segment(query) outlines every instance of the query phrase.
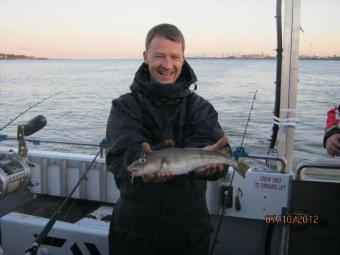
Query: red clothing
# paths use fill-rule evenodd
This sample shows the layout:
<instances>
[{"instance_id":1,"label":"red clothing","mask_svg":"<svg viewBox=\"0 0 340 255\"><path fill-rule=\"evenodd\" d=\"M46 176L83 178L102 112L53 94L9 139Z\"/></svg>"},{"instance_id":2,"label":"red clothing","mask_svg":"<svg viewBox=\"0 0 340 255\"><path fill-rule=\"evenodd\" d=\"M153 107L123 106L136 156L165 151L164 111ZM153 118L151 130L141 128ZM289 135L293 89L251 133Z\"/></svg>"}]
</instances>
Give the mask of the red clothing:
<instances>
[{"instance_id":1,"label":"red clothing","mask_svg":"<svg viewBox=\"0 0 340 255\"><path fill-rule=\"evenodd\" d=\"M327 120L326 125L324 130L325 132L323 143L324 147L328 138L329 137L334 134L336 133L340 133L340 104L337 105L337 106L329 110L327 114Z\"/></svg>"}]
</instances>

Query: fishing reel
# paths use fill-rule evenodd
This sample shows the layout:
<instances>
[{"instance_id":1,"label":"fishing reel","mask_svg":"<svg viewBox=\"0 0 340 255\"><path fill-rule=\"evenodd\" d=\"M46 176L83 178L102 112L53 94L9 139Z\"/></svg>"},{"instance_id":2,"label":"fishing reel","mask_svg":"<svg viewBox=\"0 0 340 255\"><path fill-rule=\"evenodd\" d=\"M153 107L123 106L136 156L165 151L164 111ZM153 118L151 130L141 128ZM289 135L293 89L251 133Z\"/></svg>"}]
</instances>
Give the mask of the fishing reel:
<instances>
[{"instance_id":1,"label":"fishing reel","mask_svg":"<svg viewBox=\"0 0 340 255\"><path fill-rule=\"evenodd\" d=\"M11 193L17 191L24 190L29 184L31 169L27 162L20 157L18 153L12 152L9 154L1 154L0 157L0 199L4 197L6 194Z\"/></svg>"},{"instance_id":2,"label":"fishing reel","mask_svg":"<svg viewBox=\"0 0 340 255\"><path fill-rule=\"evenodd\" d=\"M46 117L39 115L26 123L22 125L17 126L18 153L11 151L7 154L0 154L0 199L4 198L7 194L19 191L22 191L27 188L30 184L31 171L31 167L34 167L34 164L28 159L27 154L28 151L25 140L25 136L29 136L33 134L44 127L47 123Z\"/></svg>"}]
</instances>

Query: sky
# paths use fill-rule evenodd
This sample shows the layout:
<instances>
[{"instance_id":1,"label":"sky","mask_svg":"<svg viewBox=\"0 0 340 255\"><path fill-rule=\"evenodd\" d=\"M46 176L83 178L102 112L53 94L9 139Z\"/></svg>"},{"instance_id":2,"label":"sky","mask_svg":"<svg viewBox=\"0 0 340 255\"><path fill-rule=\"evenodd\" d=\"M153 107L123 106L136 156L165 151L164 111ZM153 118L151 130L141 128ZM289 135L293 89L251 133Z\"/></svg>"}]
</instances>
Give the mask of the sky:
<instances>
[{"instance_id":1,"label":"sky","mask_svg":"<svg viewBox=\"0 0 340 255\"><path fill-rule=\"evenodd\" d=\"M143 0L136 1L132 0L121 1L117 0L0 0L0 53L22 54L31 56L53 58L142 58L146 33L152 27L160 23L171 23L175 25L183 32L186 42L186 49L185 56L222 56L248 54L262 54L275 55L276 39L275 11L276 5L275 0ZM300 39L300 54L325 56L340 55L340 18L338 18L340 7L340 0L301 0L301 26L303 30Z\"/></svg>"}]
</instances>

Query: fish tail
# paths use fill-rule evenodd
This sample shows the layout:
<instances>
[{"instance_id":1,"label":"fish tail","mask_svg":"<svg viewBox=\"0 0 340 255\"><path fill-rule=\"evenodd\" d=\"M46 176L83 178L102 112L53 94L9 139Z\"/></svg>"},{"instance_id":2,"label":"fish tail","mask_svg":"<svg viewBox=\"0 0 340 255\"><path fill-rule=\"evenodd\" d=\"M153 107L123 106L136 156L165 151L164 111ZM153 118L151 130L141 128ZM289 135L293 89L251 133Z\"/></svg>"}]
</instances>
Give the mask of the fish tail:
<instances>
[{"instance_id":1,"label":"fish tail","mask_svg":"<svg viewBox=\"0 0 340 255\"><path fill-rule=\"evenodd\" d=\"M237 162L237 166L236 170L241 176L245 178L245 174L249 168L249 167L246 163L242 162Z\"/></svg>"},{"instance_id":2,"label":"fish tail","mask_svg":"<svg viewBox=\"0 0 340 255\"><path fill-rule=\"evenodd\" d=\"M218 150L217 151L223 154L229 158L230 158L232 154L231 147L229 146L225 146L227 147L224 147Z\"/></svg>"}]
</instances>

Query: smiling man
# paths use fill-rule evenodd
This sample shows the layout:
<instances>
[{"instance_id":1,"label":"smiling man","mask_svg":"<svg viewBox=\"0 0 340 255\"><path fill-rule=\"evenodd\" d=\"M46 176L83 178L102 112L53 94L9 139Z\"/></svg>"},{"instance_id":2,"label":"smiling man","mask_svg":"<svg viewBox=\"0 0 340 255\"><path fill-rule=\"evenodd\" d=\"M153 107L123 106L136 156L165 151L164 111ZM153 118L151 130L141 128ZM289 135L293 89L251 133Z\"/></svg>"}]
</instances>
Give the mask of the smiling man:
<instances>
[{"instance_id":1,"label":"smiling man","mask_svg":"<svg viewBox=\"0 0 340 255\"><path fill-rule=\"evenodd\" d=\"M210 165L185 175L172 176L168 171L161 175L152 174L132 178L127 168L131 163L142 156L144 152L148 152L171 146L180 147L194 147L210 149L220 148L226 144L215 143L224 135L218 121L218 114L210 103L188 88L197 81L196 76L184 57L185 42L182 33L176 26L169 24L160 24L151 29L148 33L146 39L146 48L143 54L144 62L137 71L129 92L112 101L112 106L107 126L106 141L106 159L107 169L113 172L117 186L120 191L120 198L116 205L112 217L109 234L110 254L133 254L164 255L168 254L185 255L196 254L207 255L209 248L209 236L212 230L205 199L206 180L216 180L226 174L228 168L221 165ZM142 143L148 143L148 151L142 150Z\"/></svg>"}]
</instances>

